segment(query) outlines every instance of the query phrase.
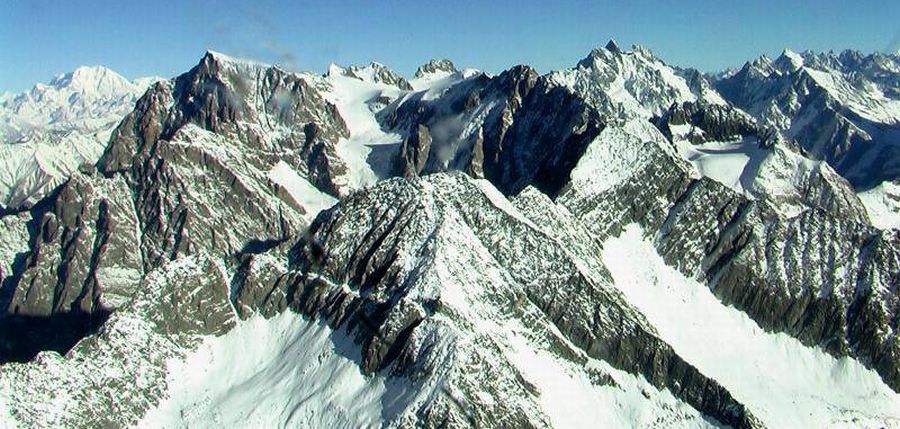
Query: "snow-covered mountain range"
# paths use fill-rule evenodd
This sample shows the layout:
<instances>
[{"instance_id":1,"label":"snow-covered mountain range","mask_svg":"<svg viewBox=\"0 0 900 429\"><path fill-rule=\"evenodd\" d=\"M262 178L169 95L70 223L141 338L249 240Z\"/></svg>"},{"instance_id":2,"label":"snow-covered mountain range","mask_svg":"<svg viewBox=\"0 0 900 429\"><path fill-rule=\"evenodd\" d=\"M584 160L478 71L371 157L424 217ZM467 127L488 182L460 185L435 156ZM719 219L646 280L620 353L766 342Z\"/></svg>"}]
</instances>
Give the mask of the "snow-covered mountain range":
<instances>
[{"instance_id":1,"label":"snow-covered mountain range","mask_svg":"<svg viewBox=\"0 0 900 429\"><path fill-rule=\"evenodd\" d=\"M0 226L0 427L33 427L900 427L900 230L900 56L786 52L774 61L762 58L727 73L712 75L668 65L645 47L624 50L612 41L566 69L541 75L525 64L493 75L433 59L408 79L380 64L329 68L326 74L299 73L208 51L194 68L170 80L130 82L103 68L81 69L0 104L5 147L31 146L26 155L2 156L6 196ZM46 159L65 159L65 167L47 167Z\"/></svg>"}]
</instances>

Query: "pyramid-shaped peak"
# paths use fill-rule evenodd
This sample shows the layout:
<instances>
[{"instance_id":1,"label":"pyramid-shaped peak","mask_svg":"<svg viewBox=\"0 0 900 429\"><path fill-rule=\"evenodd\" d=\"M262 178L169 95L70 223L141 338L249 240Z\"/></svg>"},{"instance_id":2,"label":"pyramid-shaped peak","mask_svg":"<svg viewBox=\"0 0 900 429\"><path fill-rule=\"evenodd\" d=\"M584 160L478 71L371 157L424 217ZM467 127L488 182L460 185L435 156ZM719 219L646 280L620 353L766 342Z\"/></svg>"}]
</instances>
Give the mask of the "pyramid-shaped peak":
<instances>
[{"instance_id":1,"label":"pyramid-shaped peak","mask_svg":"<svg viewBox=\"0 0 900 429\"><path fill-rule=\"evenodd\" d=\"M620 47L617 42L613 39L610 39L605 46L605 49L609 50L609 51L617 53L621 53L622 52Z\"/></svg>"},{"instance_id":2,"label":"pyramid-shaped peak","mask_svg":"<svg viewBox=\"0 0 900 429\"><path fill-rule=\"evenodd\" d=\"M804 65L805 61L802 55L790 49L784 49L780 56L777 58L773 64L777 69L783 72L791 72L800 68Z\"/></svg>"},{"instance_id":3,"label":"pyramid-shaped peak","mask_svg":"<svg viewBox=\"0 0 900 429\"><path fill-rule=\"evenodd\" d=\"M242 66L252 66L271 67L271 65L259 62L251 59L241 58L219 52L212 50L207 50L202 59L201 58L201 63L223 65L228 64Z\"/></svg>"},{"instance_id":4,"label":"pyramid-shaped peak","mask_svg":"<svg viewBox=\"0 0 900 429\"><path fill-rule=\"evenodd\" d=\"M346 70L346 69L340 66L333 62L331 63L330 63L327 69L326 76L341 76L345 74Z\"/></svg>"}]
</instances>

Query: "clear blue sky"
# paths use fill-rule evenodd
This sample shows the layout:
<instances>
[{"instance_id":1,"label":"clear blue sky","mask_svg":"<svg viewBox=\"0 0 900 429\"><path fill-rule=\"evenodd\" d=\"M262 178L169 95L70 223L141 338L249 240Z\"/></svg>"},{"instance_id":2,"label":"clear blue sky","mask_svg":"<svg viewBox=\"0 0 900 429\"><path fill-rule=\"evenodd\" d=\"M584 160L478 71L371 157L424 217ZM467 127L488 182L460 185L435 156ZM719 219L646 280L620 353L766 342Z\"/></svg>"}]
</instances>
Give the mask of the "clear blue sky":
<instances>
[{"instance_id":1,"label":"clear blue sky","mask_svg":"<svg viewBox=\"0 0 900 429\"><path fill-rule=\"evenodd\" d=\"M0 5L0 90L19 92L79 65L103 64L130 78L146 75L174 76L192 67L207 48L298 69L320 72L331 62L347 65L380 61L409 76L426 59L448 57L460 65L496 72L518 63L529 63L542 72L571 66L595 47L614 37L621 45L644 44L669 63L712 71L738 65L761 54L777 55L783 48L825 50L896 51L900 46L900 0L882 1L722 1L700 0L664 1L450 1L336 1L140 0L1 0Z\"/></svg>"}]
</instances>

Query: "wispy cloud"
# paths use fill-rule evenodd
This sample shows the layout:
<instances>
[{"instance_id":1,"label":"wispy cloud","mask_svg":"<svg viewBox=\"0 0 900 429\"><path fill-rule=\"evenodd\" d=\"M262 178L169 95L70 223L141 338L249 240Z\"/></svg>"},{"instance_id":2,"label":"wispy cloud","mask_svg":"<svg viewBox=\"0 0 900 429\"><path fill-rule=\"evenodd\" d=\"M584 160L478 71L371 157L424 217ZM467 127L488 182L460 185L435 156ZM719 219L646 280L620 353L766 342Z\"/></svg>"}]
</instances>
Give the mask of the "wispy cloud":
<instances>
[{"instance_id":1,"label":"wispy cloud","mask_svg":"<svg viewBox=\"0 0 900 429\"><path fill-rule=\"evenodd\" d=\"M886 47L885 52L890 53L895 53L900 51L900 29L899 27L894 36Z\"/></svg>"}]
</instances>

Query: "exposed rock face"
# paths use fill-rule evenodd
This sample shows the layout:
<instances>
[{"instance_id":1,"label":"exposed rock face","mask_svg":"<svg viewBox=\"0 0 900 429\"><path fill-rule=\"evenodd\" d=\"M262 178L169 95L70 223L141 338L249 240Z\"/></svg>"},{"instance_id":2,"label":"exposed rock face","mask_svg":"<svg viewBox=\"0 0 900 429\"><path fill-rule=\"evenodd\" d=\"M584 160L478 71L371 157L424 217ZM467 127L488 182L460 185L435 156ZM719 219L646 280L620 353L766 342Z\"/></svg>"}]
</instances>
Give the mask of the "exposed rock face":
<instances>
[{"instance_id":1,"label":"exposed rock face","mask_svg":"<svg viewBox=\"0 0 900 429\"><path fill-rule=\"evenodd\" d=\"M653 120L654 124L667 138L678 146L681 153L691 160L702 156L708 146L708 153L744 151L752 159L745 166L740 178L742 191L751 197L768 200L784 214L794 215L808 207L815 207L846 218L865 223L870 223L866 210L849 184L826 164L813 162L801 155L802 149L783 137L776 128L758 125L755 119L729 105L721 105L702 102L688 102L674 105L662 116ZM681 142L697 146L699 153L694 153Z\"/></svg>"},{"instance_id":2,"label":"exposed rock face","mask_svg":"<svg viewBox=\"0 0 900 429\"><path fill-rule=\"evenodd\" d=\"M300 78L277 69L244 64L209 53L195 69L170 83L159 84L140 101L136 110L123 121L97 166L105 174L125 174L134 189L135 203L145 232L142 244L147 269L157 266L161 261L203 250L232 256L250 241L282 240L298 229L301 222L296 214L303 207L289 207L275 195L277 190L266 178L266 172L279 162L285 162L322 192L337 195L333 179L344 167L334 152L334 144L348 132L334 106L324 101L314 88ZM224 224L230 225L226 231L218 227Z\"/></svg>"},{"instance_id":3,"label":"exposed rock face","mask_svg":"<svg viewBox=\"0 0 900 429\"><path fill-rule=\"evenodd\" d=\"M613 42L605 48L594 49L572 69L552 72L547 75L549 81L568 88L579 96L589 105L601 112L603 116L611 119L648 118L659 116L674 103L703 100L712 103L724 104L720 96L713 91L705 91L703 83L695 82L691 86L671 68L656 57L648 49L636 46L630 51L624 51Z\"/></svg>"},{"instance_id":4,"label":"exposed rock face","mask_svg":"<svg viewBox=\"0 0 900 429\"><path fill-rule=\"evenodd\" d=\"M401 90L412 91L413 87L406 79L387 67L379 63L374 62L366 66L361 67L357 66L351 66L344 70L344 75L365 81L377 82L395 86Z\"/></svg>"},{"instance_id":5,"label":"exposed rock face","mask_svg":"<svg viewBox=\"0 0 900 429\"><path fill-rule=\"evenodd\" d=\"M808 209L797 217L786 219L778 215L767 202L752 201L709 179L692 179L688 169L661 137L653 138L653 129L646 127L631 127L626 135L611 134L594 144L611 146L603 151L590 151L573 174L573 181L557 201L565 206L598 236L617 235L623 225L636 221L654 235L660 255L685 274L705 279L713 291L723 302L737 306L764 327L789 333L807 344L820 346L838 356L851 355L877 370L884 380L896 390L900 389L896 357L900 344L893 335L898 307L895 285L898 281L898 243L892 232L883 232L861 223L816 209ZM630 160L628 167L613 174L603 173L601 167L615 158Z\"/></svg>"},{"instance_id":6,"label":"exposed rock face","mask_svg":"<svg viewBox=\"0 0 900 429\"><path fill-rule=\"evenodd\" d=\"M687 102L671 106L662 117L655 119L656 124L667 138L673 139L672 125L686 125L691 128L685 137L691 142L697 144L712 141L726 141L738 139L748 136L757 136L764 134L763 130L759 130L754 120L742 112L730 106L691 102Z\"/></svg>"},{"instance_id":7,"label":"exposed rock face","mask_svg":"<svg viewBox=\"0 0 900 429\"><path fill-rule=\"evenodd\" d=\"M399 158L399 173L406 177L416 176L424 172L427 165L428 158L431 151L432 137L427 127L419 123L416 127L415 132L411 133L404 141L401 147L401 155Z\"/></svg>"},{"instance_id":8,"label":"exposed rock face","mask_svg":"<svg viewBox=\"0 0 900 429\"><path fill-rule=\"evenodd\" d=\"M372 373L388 367L395 374L427 380L449 370L451 375L442 381L458 388L462 403L452 404L451 398L441 395L425 406L425 415L442 415L451 426L490 425L490 415L498 412L520 425L541 425L526 409L516 409L513 404L493 405L481 402L473 388L497 389L507 382L515 395L532 398L527 385L500 372L490 385L471 386L465 381L470 377L460 363L486 360L493 349L502 354L503 345L488 337L480 337L484 351L467 348L465 338L456 339L456 348L431 342L454 341L435 337L435 333L453 326L465 335L481 335L464 328L470 309L454 297L488 286L484 296L467 296L466 301L479 308L487 302L498 318L526 317L547 333L557 330L563 335L550 343L575 345L576 349L557 351L577 361L586 357L605 360L627 371L642 374L656 386L671 389L677 396L718 420L739 427L753 427L758 423L729 393L678 357L654 332L616 290L603 267L582 268L577 255L561 250L555 238L547 235L514 209L494 202L504 197L458 174L429 176L423 180L385 182L368 192L356 195L316 219L308 237L294 246L291 272L265 286L263 293L244 290L247 297L266 297L260 302L249 302L239 295L238 306L278 311L281 303L316 318L323 318L336 327L347 326L363 346L363 370ZM475 275L461 280L451 267L469 260L487 263L485 278ZM583 251L598 249L584 234ZM549 198L531 210L552 210ZM433 368L433 362L442 362L449 367ZM449 356L441 356L448 348L457 351ZM463 409L473 413L466 418Z\"/></svg>"},{"instance_id":9,"label":"exposed rock face","mask_svg":"<svg viewBox=\"0 0 900 429\"><path fill-rule=\"evenodd\" d=\"M530 184L552 195L559 191L584 148L603 126L597 112L587 106L581 99L565 89L554 85L527 66L517 66L493 78L480 75L455 85L437 99L406 100L383 113L389 126L408 135L401 153L401 173L413 172L419 174L453 170L469 171L488 179L506 194L516 194Z\"/></svg>"},{"instance_id":10,"label":"exposed rock face","mask_svg":"<svg viewBox=\"0 0 900 429\"><path fill-rule=\"evenodd\" d=\"M332 151L338 139L347 136L346 127L333 105L325 102L315 89L303 79L274 67L267 67L239 62L215 53L208 53L197 67L171 82L159 83L140 100L137 107L116 130L106 151L98 163L99 170L107 175L140 165L143 156L151 155L158 140L170 140L184 127L189 124L217 134L235 137L249 150L286 152L293 155L290 164L305 168L312 182L325 192L337 194L332 178L344 168ZM264 158L255 162L262 165Z\"/></svg>"},{"instance_id":11,"label":"exposed rock face","mask_svg":"<svg viewBox=\"0 0 900 429\"><path fill-rule=\"evenodd\" d=\"M4 279L3 288L11 295L7 305L8 316L0 320L4 334L3 361L29 359L39 350L48 349L64 352L83 336L97 327L104 321L112 308L127 300L134 292L135 285L143 276L137 233L138 222L127 187L122 180L92 180L76 174L48 200L32 209L29 224L29 252L16 262L11 276Z\"/></svg>"},{"instance_id":12,"label":"exposed rock face","mask_svg":"<svg viewBox=\"0 0 900 429\"><path fill-rule=\"evenodd\" d=\"M223 334L237 322L230 307L221 267L207 257L201 255L186 257L152 271L138 284L133 296L110 317L96 334L84 339L64 356L54 353L41 353L28 365L6 365L0 383L4 391L18 402L12 414L21 422L32 422L34 427L129 427L135 424L151 405L166 397L166 362L181 356L204 336ZM57 397L55 405L48 401L48 394Z\"/></svg>"},{"instance_id":13,"label":"exposed rock face","mask_svg":"<svg viewBox=\"0 0 900 429\"><path fill-rule=\"evenodd\" d=\"M455 73L458 71L453 62L448 59L436 60L438 59L433 59L428 62L418 67L415 73L415 78L422 78L429 74L433 74L441 72L446 73Z\"/></svg>"},{"instance_id":14,"label":"exposed rock face","mask_svg":"<svg viewBox=\"0 0 900 429\"><path fill-rule=\"evenodd\" d=\"M113 309L130 300L139 280L152 270L170 260L202 252L227 260L250 243L265 243L287 239L304 227L304 208L285 196L266 174L278 161L288 162L326 192L336 192L330 179L336 171L328 156L337 137L346 133L341 117L304 80L276 69L250 65L209 53L196 68L172 82L159 82L139 100L135 109L120 124L97 167L105 176L75 175L41 205L31 211L29 249L4 282L9 317L3 320L5 332L21 329L21 324L38 318L47 320L40 334L18 337L4 354L14 359L28 358L44 348L65 352L84 334L96 328ZM59 334L48 335L46 329Z\"/></svg>"}]
</instances>

